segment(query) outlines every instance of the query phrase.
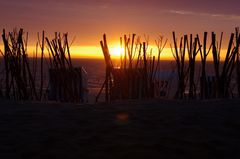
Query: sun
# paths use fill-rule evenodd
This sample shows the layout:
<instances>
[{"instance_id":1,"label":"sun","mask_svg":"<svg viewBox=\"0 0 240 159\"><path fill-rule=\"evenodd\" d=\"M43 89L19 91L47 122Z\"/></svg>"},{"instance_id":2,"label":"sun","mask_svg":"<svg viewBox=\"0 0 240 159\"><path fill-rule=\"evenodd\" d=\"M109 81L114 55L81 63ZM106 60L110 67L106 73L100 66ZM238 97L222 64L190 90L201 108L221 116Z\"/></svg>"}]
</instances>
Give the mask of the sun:
<instances>
[{"instance_id":1,"label":"sun","mask_svg":"<svg viewBox=\"0 0 240 159\"><path fill-rule=\"evenodd\" d=\"M124 54L124 49L119 46L114 46L109 49L111 57L115 58L119 58L120 56Z\"/></svg>"}]
</instances>

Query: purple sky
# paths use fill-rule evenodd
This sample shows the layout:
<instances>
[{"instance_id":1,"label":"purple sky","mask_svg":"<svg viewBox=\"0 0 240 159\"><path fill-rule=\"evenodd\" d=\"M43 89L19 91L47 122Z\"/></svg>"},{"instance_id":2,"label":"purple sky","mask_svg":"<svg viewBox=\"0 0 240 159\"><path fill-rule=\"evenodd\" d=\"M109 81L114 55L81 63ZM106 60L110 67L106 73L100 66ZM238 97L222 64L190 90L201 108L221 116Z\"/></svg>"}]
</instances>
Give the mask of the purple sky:
<instances>
[{"instance_id":1,"label":"purple sky","mask_svg":"<svg viewBox=\"0 0 240 159\"><path fill-rule=\"evenodd\" d=\"M34 37L36 33L45 30L50 34L56 31L65 32L69 32L72 37L75 36L77 37L76 43L83 45L98 45L102 34L105 33L114 40L123 34L126 33L148 34L153 39L159 34L163 34L171 39L171 32L174 30L179 33L201 33L204 31L211 31L213 30L217 32L223 31L227 33L233 31L234 27L240 25L240 0L202 0L200 1L192 0L109 0L43 0L39 1L33 0L0 0L0 28L10 30L15 27L22 27L30 33L30 36Z\"/></svg>"}]
</instances>

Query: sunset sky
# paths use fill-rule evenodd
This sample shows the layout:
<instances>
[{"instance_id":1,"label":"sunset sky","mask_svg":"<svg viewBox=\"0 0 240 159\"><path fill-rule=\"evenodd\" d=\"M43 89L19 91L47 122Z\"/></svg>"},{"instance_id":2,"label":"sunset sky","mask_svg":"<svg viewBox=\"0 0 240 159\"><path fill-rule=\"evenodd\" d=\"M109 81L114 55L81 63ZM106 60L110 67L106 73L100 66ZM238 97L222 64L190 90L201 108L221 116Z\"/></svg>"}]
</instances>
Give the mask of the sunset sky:
<instances>
[{"instance_id":1,"label":"sunset sky","mask_svg":"<svg viewBox=\"0 0 240 159\"><path fill-rule=\"evenodd\" d=\"M230 32L234 31L234 27L239 26L240 22L240 0L225 0L220 1L214 0L148 0L62 0L43 0L39 1L33 0L0 0L0 28L10 31L15 27L19 28L21 27L30 34L30 45L34 45L36 40L36 33L45 30L48 36L52 36L55 31L62 32L69 32L71 40L76 35L76 39L74 43L75 51L81 46L82 51L92 54L95 52L100 52L99 41L102 37L102 33L106 33L111 45L116 46L119 42L119 37L125 34L135 33L142 36L145 34L150 36L152 42L160 34L164 35L172 42L171 32L176 31L178 35L189 33L203 33L205 30L210 32L214 30L217 34L223 30L226 34L227 39Z\"/></svg>"}]
</instances>

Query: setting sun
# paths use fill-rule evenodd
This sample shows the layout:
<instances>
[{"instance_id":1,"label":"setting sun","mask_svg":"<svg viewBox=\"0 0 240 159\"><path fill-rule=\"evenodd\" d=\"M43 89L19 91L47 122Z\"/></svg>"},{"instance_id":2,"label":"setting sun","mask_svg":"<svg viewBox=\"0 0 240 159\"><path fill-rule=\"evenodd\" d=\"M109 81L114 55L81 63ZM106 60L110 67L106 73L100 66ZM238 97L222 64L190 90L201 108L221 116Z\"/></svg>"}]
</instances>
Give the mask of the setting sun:
<instances>
[{"instance_id":1,"label":"setting sun","mask_svg":"<svg viewBox=\"0 0 240 159\"><path fill-rule=\"evenodd\" d=\"M110 47L109 49L111 57L115 58L119 58L120 56L124 54L124 48L122 48L119 46L112 46L114 47Z\"/></svg>"}]
</instances>

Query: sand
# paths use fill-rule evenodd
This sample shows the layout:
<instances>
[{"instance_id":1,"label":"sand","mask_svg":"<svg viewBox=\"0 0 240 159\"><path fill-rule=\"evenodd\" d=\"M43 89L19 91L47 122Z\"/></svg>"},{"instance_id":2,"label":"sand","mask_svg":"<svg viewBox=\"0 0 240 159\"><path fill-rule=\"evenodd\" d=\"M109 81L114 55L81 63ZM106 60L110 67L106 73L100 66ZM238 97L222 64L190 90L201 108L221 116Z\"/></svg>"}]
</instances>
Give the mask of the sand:
<instances>
[{"instance_id":1,"label":"sand","mask_svg":"<svg viewBox=\"0 0 240 159\"><path fill-rule=\"evenodd\" d=\"M179 101L157 100L151 100L147 101L130 101L114 102L110 104L85 105L77 104L44 103L24 102L17 102L1 101L0 110L0 159L43 159L52 158L69 159L96 158L101 159L142 158L146 159L153 158L190 158L194 159L199 158L225 158L229 159L236 158L240 158L240 100L222 100L200 101Z\"/></svg>"}]
</instances>

